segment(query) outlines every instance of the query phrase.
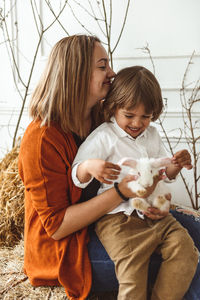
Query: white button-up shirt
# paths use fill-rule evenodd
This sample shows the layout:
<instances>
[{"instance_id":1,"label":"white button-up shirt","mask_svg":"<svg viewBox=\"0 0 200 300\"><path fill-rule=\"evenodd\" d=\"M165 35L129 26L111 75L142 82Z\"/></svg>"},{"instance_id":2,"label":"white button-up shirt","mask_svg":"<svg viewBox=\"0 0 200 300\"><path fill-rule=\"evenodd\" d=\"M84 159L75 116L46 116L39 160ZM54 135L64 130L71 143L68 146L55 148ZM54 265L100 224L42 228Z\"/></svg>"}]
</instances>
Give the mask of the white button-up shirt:
<instances>
[{"instance_id":1,"label":"white button-up shirt","mask_svg":"<svg viewBox=\"0 0 200 300\"><path fill-rule=\"evenodd\" d=\"M142 157L157 158L164 157L166 156L166 152L160 136L157 130L154 126L150 125L143 133L136 138L132 137L123 130L117 123L114 117L112 117L111 122L106 122L102 124L93 131L86 139L81 145L78 150L77 154L74 160L72 168L72 177L74 184L82 188L84 188L90 183L93 178L86 183L80 183L76 175L76 171L79 164L88 159L101 159L117 164L122 158L127 157L131 157L134 159L138 159ZM128 201L127 202L123 202L116 208L109 213L116 213L122 211L128 215L132 213L134 209L130 205ZM120 181L124 176L128 174L128 167L120 166L122 170L116 181ZM98 193L99 194L108 189L112 187L112 184L106 184L102 183Z\"/></svg>"}]
</instances>

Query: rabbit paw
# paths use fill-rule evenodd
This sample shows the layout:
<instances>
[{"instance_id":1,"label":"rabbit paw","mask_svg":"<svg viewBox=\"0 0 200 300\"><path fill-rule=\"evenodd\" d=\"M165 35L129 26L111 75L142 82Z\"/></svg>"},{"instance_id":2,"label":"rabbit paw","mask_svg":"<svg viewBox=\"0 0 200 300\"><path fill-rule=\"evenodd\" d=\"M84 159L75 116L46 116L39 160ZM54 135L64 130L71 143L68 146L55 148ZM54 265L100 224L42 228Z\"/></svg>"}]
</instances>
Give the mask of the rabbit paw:
<instances>
[{"instance_id":1,"label":"rabbit paw","mask_svg":"<svg viewBox=\"0 0 200 300\"><path fill-rule=\"evenodd\" d=\"M144 189L140 189L142 190L139 190L136 192L137 196L141 197L145 196L146 192L146 190Z\"/></svg>"},{"instance_id":2,"label":"rabbit paw","mask_svg":"<svg viewBox=\"0 0 200 300\"><path fill-rule=\"evenodd\" d=\"M134 208L141 211L147 211L148 207L150 207L150 206L144 199L138 198L133 198L132 200L131 198L131 203Z\"/></svg>"},{"instance_id":3,"label":"rabbit paw","mask_svg":"<svg viewBox=\"0 0 200 300\"><path fill-rule=\"evenodd\" d=\"M170 205L170 200L169 202L163 194L162 196L160 195L156 197L153 202L153 206L156 207L162 211L164 211L168 210Z\"/></svg>"},{"instance_id":4,"label":"rabbit paw","mask_svg":"<svg viewBox=\"0 0 200 300\"><path fill-rule=\"evenodd\" d=\"M139 197L141 197L145 196L146 192L146 189L136 181L132 181L128 183L128 187Z\"/></svg>"}]
</instances>

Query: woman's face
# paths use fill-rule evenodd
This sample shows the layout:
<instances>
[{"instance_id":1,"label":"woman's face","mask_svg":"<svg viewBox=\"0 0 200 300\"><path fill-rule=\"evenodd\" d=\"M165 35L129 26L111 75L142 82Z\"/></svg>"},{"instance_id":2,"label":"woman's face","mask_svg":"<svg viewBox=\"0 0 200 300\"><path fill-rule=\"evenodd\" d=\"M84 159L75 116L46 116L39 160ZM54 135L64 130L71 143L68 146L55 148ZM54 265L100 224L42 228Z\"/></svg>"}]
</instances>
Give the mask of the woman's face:
<instances>
[{"instance_id":1,"label":"woman's face","mask_svg":"<svg viewBox=\"0 0 200 300\"><path fill-rule=\"evenodd\" d=\"M92 70L90 86L88 101L88 108L90 109L99 101L103 99L104 99L108 92L111 84L111 80L115 75L115 74L109 65L109 60L108 55L106 51L102 45L98 42L95 43L94 52L92 66Z\"/></svg>"}]
</instances>

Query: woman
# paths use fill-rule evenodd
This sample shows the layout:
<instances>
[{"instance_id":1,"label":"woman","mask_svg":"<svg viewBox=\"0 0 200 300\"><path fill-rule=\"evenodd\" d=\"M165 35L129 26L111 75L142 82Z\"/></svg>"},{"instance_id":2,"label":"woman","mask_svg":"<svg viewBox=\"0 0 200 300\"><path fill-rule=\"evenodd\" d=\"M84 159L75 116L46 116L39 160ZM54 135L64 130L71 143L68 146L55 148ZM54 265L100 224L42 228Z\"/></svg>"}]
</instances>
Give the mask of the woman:
<instances>
[{"instance_id":1,"label":"woman","mask_svg":"<svg viewBox=\"0 0 200 300\"><path fill-rule=\"evenodd\" d=\"M46 285L51 286L60 284L64 286L69 299L86 299L92 285L92 271L88 253L87 243L89 242L87 227L102 216L120 204L122 199L113 187L101 195L96 196L96 181L84 193L72 184L71 175L71 166L79 145L94 128L101 123L101 100L105 98L110 86L114 73L109 65L108 56L98 38L84 35L75 35L61 40L53 47L45 70L33 94L30 106L30 114L33 120L28 127L22 140L19 157L19 172L25 186L25 248L24 269L30 280L31 284L35 286ZM128 197L133 196L126 183L134 178L128 177L118 184L121 193ZM155 209L149 217L153 219L163 218L164 214ZM116 165L111 166L117 176L120 168Z\"/></svg>"}]
</instances>

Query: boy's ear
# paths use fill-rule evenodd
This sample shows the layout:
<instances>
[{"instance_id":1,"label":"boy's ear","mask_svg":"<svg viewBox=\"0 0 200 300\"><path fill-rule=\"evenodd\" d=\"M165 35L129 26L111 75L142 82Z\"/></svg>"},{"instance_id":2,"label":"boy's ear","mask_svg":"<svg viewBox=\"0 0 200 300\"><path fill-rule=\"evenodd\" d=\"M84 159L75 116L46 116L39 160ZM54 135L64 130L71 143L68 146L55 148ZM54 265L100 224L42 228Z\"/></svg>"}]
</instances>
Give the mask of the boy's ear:
<instances>
[{"instance_id":1,"label":"boy's ear","mask_svg":"<svg viewBox=\"0 0 200 300\"><path fill-rule=\"evenodd\" d=\"M157 168L163 167L168 165L171 164L172 161L171 158L165 157L163 158L153 159L151 163L151 166Z\"/></svg>"},{"instance_id":2,"label":"boy's ear","mask_svg":"<svg viewBox=\"0 0 200 300\"><path fill-rule=\"evenodd\" d=\"M121 159L118 164L121 165L127 166L132 168L136 168L137 164L137 160L131 159L133 158L126 157L122 159Z\"/></svg>"}]
</instances>

